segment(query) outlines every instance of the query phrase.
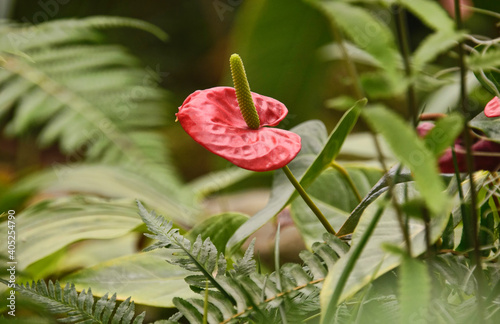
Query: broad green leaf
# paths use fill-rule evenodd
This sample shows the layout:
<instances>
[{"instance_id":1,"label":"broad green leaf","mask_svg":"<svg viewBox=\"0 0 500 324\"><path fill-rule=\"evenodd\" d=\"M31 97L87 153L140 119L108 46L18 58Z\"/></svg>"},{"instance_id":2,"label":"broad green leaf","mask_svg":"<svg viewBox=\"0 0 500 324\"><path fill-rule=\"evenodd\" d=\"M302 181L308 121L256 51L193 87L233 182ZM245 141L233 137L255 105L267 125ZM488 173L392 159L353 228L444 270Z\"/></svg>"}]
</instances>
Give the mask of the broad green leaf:
<instances>
[{"instance_id":1,"label":"broad green leaf","mask_svg":"<svg viewBox=\"0 0 500 324\"><path fill-rule=\"evenodd\" d=\"M461 132L463 128L463 118L460 114L456 113L452 113L443 118L439 120L435 123L435 127L431 129L424 139L427 148L433 153L435 157L439 157L444 150L452 145Z\"/></svg>"},{"instance_id":2,"label":"broad green leaf","mask_svg":"<svg viewBox=\"0 0 500 324\"><path fill-rule=\"evenodd\" d=\"M198 224L186 234L187 238L193 241L200 235L203 240L210 238L211 242L214 244L218 251L223 252L228 240L243 223L248 220L248 216L244 214L228 212L210 217Z\"/></svg>"},{"instance_id":3,"label":"broad green leaf","mask_svg":"<svg viewBox=\"0 0 500 324\"><path fill-rule=\"evenodd\" d=\"M324 86L327 81L327 74L326 63L320 60L316 53L318 49L332 41L332 36L326 32L330 27L328 19L308 2L300 0L254 0L244 2L238 9L238 15L233 27L231 51L240 54L244 62L252 91L278 99L289 108L289 117L279 125L286 127L285 123L299 124L298 118L294 117L300 115L303 121L308 116L313 116L314 108L319 108L323 105ZM228 74L227 81L231 82Z\"/></svg>"},{"instance_id":4,"label":"broad green leaf","mask_svg":"<svg viewBox=\"0 0 500 324\"><path fill-rule=\"evenodd\" d=\"M344 223L351 212L360 203L343 175L338 171L334 169L328 169L321 174L308 189L308 193L318 206L325 216L335 229L339 229ZM295 224L298 227L307 247L311 247L314 242L321 241L324 228L306 204L301 199L297 199L292 203L291 214ZM360 195L364 197L381 177L382 175L381 169L357 166L347 166L346 169Z\"/></svg>"},{"instance_id":5,"label":"broad green leaf","mask_svg":"<svg viewBox=\"0 0 500 324\"><path fill-rule=\"evenodd\" d=\"M400 256L387 251L384 246L391 245L405 248L404 241L396 213L392 205L388 205L383 212L382 216L368 241L348 278L340 298L340 302L353 295L368 283L398 266L401 261ZM335 287L355 246L365 231L372 218L374 217L380 203L387 198L383 195L365 209L358 226L353 234L351 248L348 253L339 260L329 272L324 283L320 298L323 314L326 312ZM409 226L413 256L418 256L426 250L425 227L422 221L415 219L409 219ZM430 238L431 244L438 239L445 228L448 220L448 212L444 210L441 214L432 215L430 225ZM420 196L413 182L394 185L393 195L401 204L407 196L410 200Z\"/></svg>"},{"instance_id":6,"label":"broad green leaf","mask_svg":"<svg viewBox=\"0 0 500 324\"><path fill-rule=\"evenodd\" d=\"M92 288L92 293L96 296L101 296L107 293L117 293L117 299L123 300L132 295L135 302L139 304L162 307L174 307L172 300L175 297L187 298L194 297L195 293L190 290L184 279L190 272L175 265L172 265L165 261L169 257L161 250L151 252L138 254L117 258L80 271L63 278L64 282L73 282L78 290Z\"/></svg>"},{"instance_id":7,"label":"broad green leaf","mask_svg":"<svg viewBox=\"0 0 500 324\"><path fill-rule=\"evenodd\" d=\"M355 106L346 112L327 140L324 136L324 126L317 122L313 121L307 122L296 127L294 131L301 136L303 145L301 151L296 159L290 163L290 167L303 187L307 188L319 175L335 158L339 152L343 142L354 126L360 113L360 109L366 104L366 100L364 99L357 102ZM296 197L295 189L289 182L280 182L280 184L274 187L269 201L265 208L260 211L252 217L238 229L228 242L226 249L226 254L230 255L240 246L243 241L278 213ZM277 176L285 177L280 170L278 170Z\"/></svg>"},{"instance_id":8,"label":"broad green leaf","mask_svg":"<svg viewBox=\"0 0 500 324\"><path fill-rule=\"evenodd\" d=\"M428 268L424 262L405 256L404 255L399 271L399 278L398 282L399 290L399 295L401 318L401 323L407 323L414 319L416 314L426 314L431 300L431 280Z\"/></svg>"},{"instance_id":9,"label":"broad green leaf","mask_svg":"<svg viewBox=\"0 0 500 324\"><path fill-rule=\"evenodd\" d=\"M415 51L412 57L413 68L418 71L422 69L426 64L433 61L437 56L455 46L456 46L457 42L463 39L466 33L462 32L458 32L453 30L445 30L436 32L428 36L423 40Z\"/></svg>"},{"instance_id":10,"label":"broad green leaf","mask_svg":"<svg viewBox=\"0 0 500 324\"><path fill-rule=\"evenodd\" d=\"M474 128L482 133L492 141L500 143L500 129L498 125L500 121L500 117L490 118L485 116L484 112L481 112L469 122L470 127Z\"/></svg>"},{"instance_id":11,"label":"broad green leaf","mask_svg":"<svg viewBox=\"0 0 500 324\"><path fill-rule=\"evenodd\" d=\"M17 249L18 269L22 270L31 264L47 256L76 241L87 239L104 239L115 238L125 235L143 223L137 213L137 209L133 201L113 201L84 197L76 197L74 198L64 198L54 201L45 201L31 207L16 215ZM4 242L7 237L3 230L0 235Z\"/></svg>"},{"instance_id":12,"label":"broad green leaf","mask_svg":"<svg viewBox=\"0 0 500 324\"><path fill-rule=\"evenodd\" d=\"M400 0L399 2L410 11L424 23L429 27L437 31L442 32L447 32L451 31L455 28L455 24L453 20L442 7L436 2L429 0Z\"/></svg>"},{"instance_id":13,"label":"broad green leaf","mask_svg":"<svg viewBox=\"0 0 500 324\"><path fill-rule=\"evenodd\" d=\"M447 204L447 198L444 192L444 186L438 172L436 157L425 147L424 141L418 137L415 131L399 116L382 106L375 106L367 109L363 112L365 119L372 128L383 136L391 148L395 156L413 172L415 180L419 189L429 208L433 213L438 213L445 209Z\"/></svg>"}]
</instances>

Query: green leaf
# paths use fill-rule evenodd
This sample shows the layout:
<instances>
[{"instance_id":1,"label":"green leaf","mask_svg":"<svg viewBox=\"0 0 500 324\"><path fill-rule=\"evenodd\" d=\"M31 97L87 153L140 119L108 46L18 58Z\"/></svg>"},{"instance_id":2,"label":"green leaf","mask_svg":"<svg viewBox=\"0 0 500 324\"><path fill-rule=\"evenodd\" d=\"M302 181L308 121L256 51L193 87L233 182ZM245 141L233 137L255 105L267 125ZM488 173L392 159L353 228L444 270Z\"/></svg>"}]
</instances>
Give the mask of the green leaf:
<instances>
[{"instance_id":1,"label":"green leaf","mask_svg":"<svg viewBox=\"0 0 500 324\"><path fill-rule=\"evenodd\" d=\"M388 205L383 212L382 216L369 239L350 274L340 297L339 303L353 295L368 283L398 266L401 261L400 257L389 252L384 247L389 244L404 248L405 246L396 212L392 205ZM329 272L324 283L320 298L323 312L327 309L335 287L339 284L340 277L360 238L367 229L368 225L376 214L378 207L386 197L382 195L364 210L359 224L353 234L351 248L348 253L339 260ZM426 250L425 227L422 221L415 219L409 219L409 226L413 256L418 256ZM448 220L448 213L446 210L431 217L430 228L430 238L431 244L438 239L445 228ZM414 182L395 185L393 196L400 203L408 199L416 199L420 195Z\"/></svg>"},{"instance_id":2,"label":"green leaf","mask_svg":"<svg viewBox=\"0 0 500 324\"><path fill-rule=\"evenodd\" d=\"M414 130L410 128L402 118L382 106L375 106L367 109L363 112L365 119L372 128L383 136L391 148L397 158L407 166L413 172L415 180L419 189L429 208L433 213L438 213L445 209L447 204L447 198L444 192L444 186L438 172L436 157L425 147L424 141L418 137Z\"/></svg>"},{"instance_id":3,"label":"green leaf","mask_svg":"<svg viewBox=\"0 0 500 324\"><path fill-rule=\"evenodd\" d=\"M443 8L436 2L429 0L400 0L399 2L421 20L425 24L429 27L437 31L442 32L449 32L454 30L455 24L453 20Z\"/></svg>"},{"instance_id":4,"label":"green leaf","mask_svg":"<svg viewBox=\"0 0 500 324\"><path fill-rule=\"evenodd\" d=\"M334 228L340 228L344 223L351 212L360 203L343 175L338 171L334 169L328 169L321 174L308 189L308 193ZM301 199L297 199L292 203L291 210L291 214L295 224L298 228L305 242L307 247L311 247L313 243L322 240L322 235L324 231L323 227L305 203ZM380 169L358 166L346 166L346 169L360 195L364 197L383 174Z\"/></svg>"},{"instance_id":5,"label":"green leaf","mask_svg":"<svg viewBox=\"0 0 500 324\"><path fill-rule=\"evenodd\" d=\"M31 264L57 251L71 243L86 239L100 239L115 238L125 235L142 224L141 220L137 213L137 209L132 201L112 201L94 198L81 197L65 198L54 201L45 201L31 207L16 215L16 224L18 236L17 247L18 269L22 270ZM1 232L2 241L6 239L6 233Z\"/></svg>"},{"instance_id":6,"label":"green leaf","mask_svg":"<svg viewBox=\"0 0 500 324\"><path fill-rule=\"evenodd\" d=\"M476 71L482 70L483 71L490 71L496 69L500 66L500 50L496 49L492 49L485 52L475 52L471 55L467 57L467 65L471 70Z\"/></svg>"},{"instance_id":7,"label":"green leaf","mask_svg":"<svg viewBox=\"0 0 500 324\"><path fill-rule=\"evenodd\" d=\"M500 122L500 117L490 118L485 116L484 112L481 112L469 122L470 127L474 129L479 131L486 136L490 140L495 142L500 143L500 129L498 126L499 120Z\"/></svg>"},{"instance_id":8,"label":"green leaf","mask_svg":"<svg viewBox=\"0 0 500 324\"><path fill-rule=\"evenodd\" d=\"M365 209L371 204L382 194L387 191L388 187L389 180L395 183L402 183L411 181L414 179L409 171L404 169L399 172L396 182L394 181L396 173L400 167L396 165L390 169L384 177L377 182L369 192L365 195L363 199L353 211L349 216L349 217L338 231L337 234L338 236L342 236L353 233Z\"/></svg>"},{"instance_id":9,"label":"green leaf","mask_svg":"<svg viewBox=\"0 0 500 324\"><path fill-rule=\"evenodd\" d=\"M221 214L212 216L197 225L186 234L187 238L193 241L200 235L204 241L208 237L219 251L224 251L227 242L234 233L244 222L248 220L248 216L244 214L228 212Z\"/></svg>"},{"instance_id":10,"label":"green leaf","mask_svg":"<svg viewBox=\"0 0 500 324\"><path fill-rule=\"evenodd\" d=\"M175 307L172 301L173 297L189 298L195 295L183 279L192 273L174 265L164 262L168 257L167 253L161 249L156 251L126 256L107 261L64 277L63 281L74 283L78 290L84 289L90 286L95 296L101 296L111 291L116 293L117 299L123 300L130 296L134 296L134 301L141 304L160 307Z\"/></svg>"},{"instance_id":11,"label":"green leaf","mask_svg":"<svg viewBox=\"0 0 500 324\"><path fill-rule=\"evenodd\" d=\"M464 125L463 118L459 113L452 113L443 118L439 120L435 123L435 127L430 130L426 135L424 139L425 144L428 149L433 153L436 158L440 156L443 151L447 148L453 145L454 141L458 137L462 130Z\"/></svg>"},{"instance_id":12,"label":"green leaf","mask_svg":"<svg viewBox=\"0 0 500 324\"><path fill-rule=\"evenodd\" d=\"M424 262L405 256L400 267L398 284L399 288L399 294L401 318L401 322L404 323L410 322L415 316L415 314L426 314L431 300L431 280L428 268Z\"/></svg>"},{"instance_id":13,"label":"green leaf","mask_svg":"<svg viewBox=\"0 0 500 324\"><path fill-rule=\"evenodd\" d=\"M366 100L364 99L357 102L355 106L345 113L327 140L323 138L318 139L318 135L321 134L324 127L318 126L318 122L309 122L297 127L295 131L302 137L303 145L298 157L290 164L291 170L302 169L302 172L296 172L296 176L304 188L307 188L319 175L335 158L339 152L343 142L354 126L360 113L360 109L366 104ZM226 247L226 253L232 254L238 249L242 242L263 225L278 213L296 197L295 189L291 183L283 183L278 186L274 187L270 200L266 207L253 216L236 231L229 241ZM293 164L297 168L292 168Z\"/></svg>"},{"instance_id":14,"label":"green leaf","mask_svg":"<svg viewBox=\"0 0 500 324\"><path fill-rule=\"evenodd\" d=\"M428 36L423 40L415 51L412 57L412 61L414 69L418 71L422 69L426 64L433 61L439 54L443 53L453 47L461 40L464 38L465 34L464 32L459 32L452 30L445 30L436 32Z\"/></svg>"}]
</instances>

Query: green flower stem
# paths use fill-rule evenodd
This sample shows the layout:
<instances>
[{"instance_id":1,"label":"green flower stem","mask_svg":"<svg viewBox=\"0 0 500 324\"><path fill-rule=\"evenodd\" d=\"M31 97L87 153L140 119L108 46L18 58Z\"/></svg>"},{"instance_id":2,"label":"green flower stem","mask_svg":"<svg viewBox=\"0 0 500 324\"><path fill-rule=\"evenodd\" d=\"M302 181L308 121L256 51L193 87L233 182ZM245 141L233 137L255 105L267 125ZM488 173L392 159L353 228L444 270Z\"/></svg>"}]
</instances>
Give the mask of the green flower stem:
<instances>
[{"instance_id":1,"label":"green flower stem","mask_svg":"<svg viewBox=\"0 0 500 324\"><path fill-rule=\"evenodd\" d=\"M362 202L362 197L347 170L336 162L332 162L330 165L335 169L340 172L351 188L358 200L358 202Z\"/></svg>"},{"instance_id":2,"label":"green flower stem","mask_svg":"<svg viewBox=\"0 0 500 324\"><path fill-rule=\"evenodd\" d=\"M483 274L481 256L480 242L478 236L479 230L478 226L477 197L473 174L474 174L472 150L472 139L469 130L470 129L466 118L464 118L463 140L466 151L466 159L467 173L469 178L470 186L471 217L470 221L471 231L470 235L473 237L473 251L470 258L474 265L474 274L477 281L476 294L478 315L482 322L486 322L484 300L486 285ZM467 101L466 77L467 69L465 61L464 44L463 40L458 43L458 51L459 57L458 61L460 69L460 102L459 106L463 116L467 116L468 112ZM461 15L460 4L460 0L454 0L455 12L455 19L457 30L463 30L463 23Z\"/></svg>"},{"instance_id":3,"label":"green flower stem","mask_svg":"<svg viewBox=\"0 0 500 324\"><path fill-rule=\"evenodd\" d=\"M322 213L307 194L299 182L294 176L288 166L284 166L282 169L289 180L302 198L314 213L318 219L329 233L335 235L336 233L335 231L324 215Z\"/></svg>"},{"instance_id":4,"label":"green flower stem","mask_svg":"<svg viewBox=\"0 0 500 324\"><path fill-rule=\"evenodd\" d=\"M232 54L230 58L230 64L232 77L237 99L238 104L243 117L247 125L251 129L258 129L260 126L260 122L259 117L252 98L249 83L247 79L245 71L242 60L238 54Z\"/></svg>"}]
</instances>

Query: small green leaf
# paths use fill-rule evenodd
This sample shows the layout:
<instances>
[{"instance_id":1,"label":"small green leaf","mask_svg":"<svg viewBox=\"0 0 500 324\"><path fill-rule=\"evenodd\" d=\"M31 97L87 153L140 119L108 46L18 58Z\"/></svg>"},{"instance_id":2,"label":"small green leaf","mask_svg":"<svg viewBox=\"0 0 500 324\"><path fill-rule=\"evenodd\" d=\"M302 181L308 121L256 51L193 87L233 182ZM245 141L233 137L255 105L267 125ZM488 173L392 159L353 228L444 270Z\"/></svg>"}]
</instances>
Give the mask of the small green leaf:
<instances>
[{"instance_id":1,"label":"small green leaf","mask_svg":"<svg viewBox=\"0 0 500 324\"><path fill-rule=\"evenodd\" d=\"M442 32L446 32L453 31L455 27L455 24L453 20L442 7L436 2L428 0L400 0L399 2L416 16L424 23L429 27L437 31Z\"/></svg>"},{"instance_id":2,"label":"small green leaf","mask_svg":"<svg viewBox=\"0 0 500 324\"><path fill-rule=\"evenodd\" d=\"M438 171L436 158L425 146L424 141L418 137L415 131L400 117L383 106L379 105L366 109L363 113L365 119L372 128L377 132L382 134L396 156L413 172L416 183L424 198L430 210L434 213L440 213L447 206L447 198L444 192L444 186Z\"/></svg>"}]
</instances>

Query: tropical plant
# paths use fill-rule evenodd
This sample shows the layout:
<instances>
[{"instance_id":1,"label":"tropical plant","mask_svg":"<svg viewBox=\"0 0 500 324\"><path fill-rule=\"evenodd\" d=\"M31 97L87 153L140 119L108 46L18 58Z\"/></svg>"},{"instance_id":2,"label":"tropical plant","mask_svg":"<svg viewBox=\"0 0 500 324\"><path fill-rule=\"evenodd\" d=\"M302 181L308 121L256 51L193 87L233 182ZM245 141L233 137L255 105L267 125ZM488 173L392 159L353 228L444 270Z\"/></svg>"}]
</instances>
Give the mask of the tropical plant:
<instances>
[{"instance_id":1,"label":"tropical plant","mask_svg":"<svg viewBox=\"0 0 500 324\"><path fill-rule=\"evenodd\" d=\"M120 120L107 96L114 91L121 96L127 87L136 86L139 79L127 75L135 71L128 55L115 48L110 56L92 55L90 49L98 45L88 35L100 26L133 26L163 35L150 25L127 19L98 17L81 20L52 22L45 25L48 49L4 45L1 76L0 112L13 109L6 130L16 136L29 130L28 124L40 126L40 143L49 144L58 139L62 151L68 155L88 146L79 164L69 164L63 178L46 171L27 178L15 186L8 197L36 192L76 192L81 195L56 198L32 205L15 217L20 237L17 256L27 279L44 279L65 270L70 273L61 279L76 285L63 287L48 280L25 286L5 281L6 286L17 289L67 321L118 322L126 312L125 322L131 322L135 314L128 294L139 304L175 308L177 313L160 323L190 322L195 323L314 323L379 322L496 323L500 318L500 274L498 269L500 236L498 169L500 165L498 142L500 39L476 36L464 29L457 0L454 20L435 2L429 0L337 1L294 1L286 15L294 16L302 8L311 17L322 17L313 26L327 27L335 43L325 46L327 37L321 36L305 45L321 52L322 58L344 64L339 70L350 93L330 99L328 105L345 111L330 135L321 121L306 121L286 131L261 127L283 119L287 108L279 108L274 121L261 123L248 115L270 117L275 100L250 92L244 71L235 78L235 88L214 88L192 93L178 111L179 123L195 140L213 152L246 169L260 171L282 168L274 173L268 205L251 217L238 213L226 213L201 220L200 199L217 190L228 187L252 174L235 168L213 174L185 185L170 166L164 140L145 127L161 127L160 90L148 83L147 111L131 111L131 119ZM107 256L77 272L51 265L67 256L62 249L81 239L128 237L133 230L146 231L145 250ZM308 248L299 253L300 262L280 264L281 224L276 231L273 263L267 264L254 257L255 239L242 254L241 248L257 230L274 219L281 220L290 216ZM238 23L235 47L242 47L242 57L249 53L251 67L264 49L251 47L262 26L268 26L276 13L271 1L263 1L256 7L243 7L244 20L254 27L245 31ZM374 145L378 167L357 163L339 163L341 148L360 119ZM411 52L407 15L414 15L430 32ZM84 131L99 124L101 116L113 126L94 142L72 134L74 129ZM95 68L110 73L110 89L100 94L102 85L86 88ZM269 164L243 149L289 149ZM239 140L263 133L286 134L283 148L273 136L259 137L249 146ZM44 55L66 58L84 41L82 61L44 59ZM24 29L14 25L5 29L3 45ZM293 88L291 97L310 92L308 87L296 92L298 80L286 80L285 85ZM57 36L50 27L71 26L73 36ZM396 164L388 168L380 142L389 148ZM391 99L402 104L405 118L389 107ZM256 84L273 83L273 91L281 92L276 75ZM318 100L318 88L297 105ZM117 309L108 292L116 292L116 299L126 300ZM322 75L317 61L311 65L311 75ZM43 115L45 100L52 100L50 114ZM467 8L480 14L499 16L486 10ZM487 110L471 108L475 101ZM76 225L82 223L89 227L82 232ZM307 75L307 70L298 69L298 76ZM431 126L418 123L422 120L434 122ZM103 297L95 303L92 293ZM309 30L298 39L310 38ZM478 79L471 86L466 78ZM309 51L303 62L312 60ZM75 72L68 77L61 70ZM289 38L275 44L281 47ZM143 321L142 313L134 323ZM246 95L240 95L244 83ZM92 245L83 245L88 253Z\"/></svg>"}]
</instances>

